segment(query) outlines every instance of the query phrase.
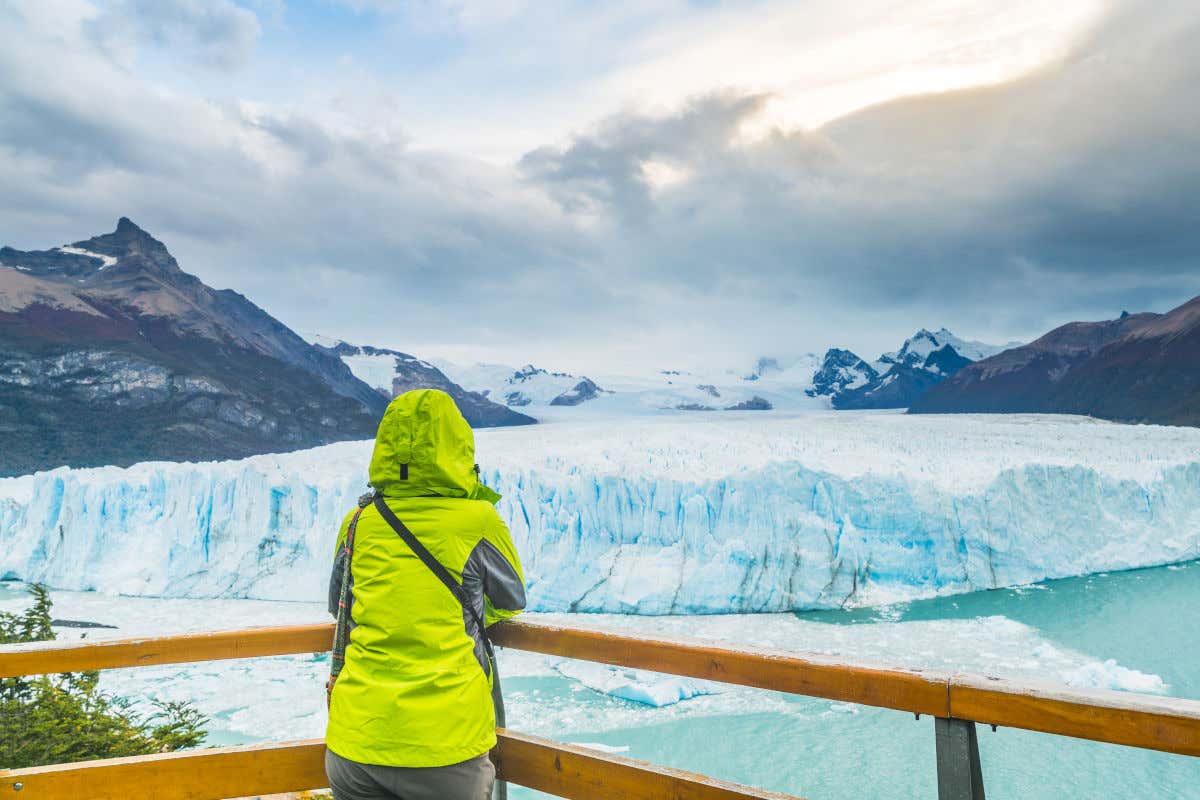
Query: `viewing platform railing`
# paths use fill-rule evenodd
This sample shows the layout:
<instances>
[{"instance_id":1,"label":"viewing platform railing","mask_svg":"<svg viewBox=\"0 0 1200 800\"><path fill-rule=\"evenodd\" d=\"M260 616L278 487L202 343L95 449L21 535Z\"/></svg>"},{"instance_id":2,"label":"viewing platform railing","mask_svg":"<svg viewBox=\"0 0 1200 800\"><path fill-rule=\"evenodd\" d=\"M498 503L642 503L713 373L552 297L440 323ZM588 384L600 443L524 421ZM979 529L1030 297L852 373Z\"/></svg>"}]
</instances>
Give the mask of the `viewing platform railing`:
<instances>
[{"instance_id":1,"label":"viewing platform railing","mask_svg":"<svg viewBox=\"0 0 1200 800\"><path fill-rule=\"evenodd\" d=\"M495 643L503 647L933 716L939 800L984 800L975 723L1001 726L1200 757L1200 701L1013 681L970 674L890 668L822 656L727 645L702 640L635 636L619 632L564 627L542 622L510 621L491 628ZM208 749L0 771L0 799L35 800L212 800L324 788L326 782L321 739ZM564 798L628 800L717 800L788 797L783 795L502 729L494 756L499 778ZM321 624L90 642L52 642L0 646L0 677L321 652L330 649L333 625Z\"/></svg>"}]
</instances>

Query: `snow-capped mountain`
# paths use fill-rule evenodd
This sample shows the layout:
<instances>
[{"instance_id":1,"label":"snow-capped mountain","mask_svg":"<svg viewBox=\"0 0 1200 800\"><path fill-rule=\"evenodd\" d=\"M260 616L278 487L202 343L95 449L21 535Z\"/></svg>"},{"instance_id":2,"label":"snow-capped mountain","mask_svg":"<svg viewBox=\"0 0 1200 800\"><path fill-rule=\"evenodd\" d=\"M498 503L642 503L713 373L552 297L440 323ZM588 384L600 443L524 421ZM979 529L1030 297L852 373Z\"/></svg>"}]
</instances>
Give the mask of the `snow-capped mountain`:
<instances>
[{"instance_id":1,"label":"snow-capped mountain","mask_svg":"<svg viewBox=\"0 0 1200 800\"><path fill-rule=\"evenodd\" d=\"M830 348L813 378L809 395L827 397L835 409L877 409L910 407L929 390L966 366L1016 345L997 346L962 339L943 328L935 332L922 329L905 341L899 350L883 354L874 362L869 363L851 351Z\"/></svg>"},{"instance_id":2,"label":"snow-capped mountain","mask_svg":"<svg viewBox=\"0 0 1200 800\"><path fill-rule=\"evenodd\" d=\"M601 374L591 378L577 374L549 371L530 364L518 369L498 364L479 364L467 365L438 360L433 362L454 380L495 400L534 414L547 414L552 406L580 406L589 413L621 415L681 411L758 410L828 407L827 401L810 399L803 391L811 387L813 372L819 360L812 354L792 359L760 358L750 370L743 368L696 370L668 368L633 374Z\"/></svg>"},{"instance_id":3,"label":"snow-capped mountain","mask_svg":"<svg viewBox=\"0 0 1200 800\"><path fill-rule=\"evenodd\" d=\"M370 437L384 405L383 399L355 377L343 363L312 346L246 298L232 290L215 290L181 269L164 244L124 217L114 232L48 250L24 251L0 247L0 430L4 431L0 457L0 475L12 475L63 465L129 464L149 459L197 460L292 450L345 439Z\"/></svg>"},{"instance_id":4,"label":"snow-capped mountain","mask_svg":"<svg viewBox=\"0 0 1200 800\"><path fill-rule=\"evenodd\" d=\"M899 351L882 355L880 361L895 363L917 363L922 362L934 353L948 346L957 354L968 361L974 362L1019 345L1019 342L1011 342L1005 345L993 345L977 341L960 339L944 327L935 332L922 328L912 337L906 340Z\"/></svg>"},{"instance_id":5,"label":"snow-capped mountain","mask_svg":"<svg viewBox=\"0 0 1200 800\"><path fill-rule=\"evenodd\" d=\"M429 362L399 351L385 348L355 345L340 340L318 336L313 339L316 347L342 360L356 376L388 399L413 389L424 388L442 389L453 397L468 422L474 427L488 427L533 424L536 420L490 400L482 394L465 389L446 376L440 369Z\"/></svg>"},{"instance_id":6,"label":"snow-capped mountain","mask_svg":"<svg viewBox=\"0 0 1200 800\"><path fill-rule=\"evenodd\" d=\"M447 361L433 361L442 371L467 388L480 394L495 402L516 408L548 406L576 406L600 396L606 392L588 377L546 370L529 363L519 368L498 364L484 364L463 365Z\"/></svg>"}]
</instances>

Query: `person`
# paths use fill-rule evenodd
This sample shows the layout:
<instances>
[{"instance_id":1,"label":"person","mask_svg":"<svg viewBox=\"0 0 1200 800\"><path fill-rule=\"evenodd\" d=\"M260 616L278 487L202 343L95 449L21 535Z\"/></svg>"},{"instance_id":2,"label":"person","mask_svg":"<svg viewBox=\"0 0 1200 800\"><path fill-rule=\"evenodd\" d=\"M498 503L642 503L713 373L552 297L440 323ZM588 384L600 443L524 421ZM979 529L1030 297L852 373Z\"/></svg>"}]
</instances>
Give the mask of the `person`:
<instances>
[{"instance_id":1,"label":"person","mask_svg":"<svg viewBox=\"0 0 1200 800\"><path fill-rule=\"evenodd\" d=\"M480 482L472 430L448 393L427 389L406 392L389 403L379 427L368 473L373 494L364 497L341 525L330 587L330 612L337 616L339 602L348 606L348 636L341 668L330 678L326 769L335 800L481 800L490 794L495 772L488 753L496 744L496 719L492 695L495 667L484 627L520 613L526 602L521 564L507 528L494 506L501 496Z\"/></svg>"}]
</instances>

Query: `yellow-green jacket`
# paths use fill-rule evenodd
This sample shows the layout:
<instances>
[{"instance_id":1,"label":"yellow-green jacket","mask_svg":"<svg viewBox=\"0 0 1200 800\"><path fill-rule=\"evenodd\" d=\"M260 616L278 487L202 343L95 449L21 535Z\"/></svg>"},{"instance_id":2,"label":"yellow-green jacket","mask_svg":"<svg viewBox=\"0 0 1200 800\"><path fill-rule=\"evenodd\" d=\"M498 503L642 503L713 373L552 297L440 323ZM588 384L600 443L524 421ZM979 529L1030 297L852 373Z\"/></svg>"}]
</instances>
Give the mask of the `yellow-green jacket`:
<instances>
[{"instance_id":1,"label":"yellow-green jacket","mask_svg":"<svg viewBox=\"0 0 1200 800\"><path fill-rule=\"evenodd\" d=\"M409 767L445 766L479 756L495 746L495 719L491 696L491 676L480 632L458 600L416 556L371 505L365 507L357 524L352 559L352 627L344 666L333 688L326 741L333 753L361 763ZM486 625L516 615L526 604L520 563L508 531L493 505L500 496L478 481L472 431L450 396L438 390L415 390L397 397L389 404L379 428L369 472L371 486L418 539L463 586ZM329 610L336 613L339 568L335 568ZM337 540L340 552L353 511L343 523Z\"/></svg>"}]
</instances>

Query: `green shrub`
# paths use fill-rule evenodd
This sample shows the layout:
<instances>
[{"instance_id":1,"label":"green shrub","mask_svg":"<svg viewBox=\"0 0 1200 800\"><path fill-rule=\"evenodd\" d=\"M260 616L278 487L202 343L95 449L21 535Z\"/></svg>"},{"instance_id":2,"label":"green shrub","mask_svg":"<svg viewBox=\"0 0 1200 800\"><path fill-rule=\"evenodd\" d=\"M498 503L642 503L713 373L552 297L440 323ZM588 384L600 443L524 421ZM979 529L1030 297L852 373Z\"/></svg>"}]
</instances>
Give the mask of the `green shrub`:
<instances>
[{"instance_id":1,"label":"green shrub","mask_svg":"<svg viewBox=\"0 0 1200 800\"><path fill-rule=\"evenodd\" d=\"M205 718L187 703L158 703L155 713L145 717L132 710L130 700L105 693L98 688L98 671L55 675L0 679L0 768L20 768L49 764L173 751L198 746L203 740ZM34 585L29 588L35 602L20 614L0 613L0 645L54 639L51 627L52 602L45 587Z\"/></svg>"}]
</instances>

